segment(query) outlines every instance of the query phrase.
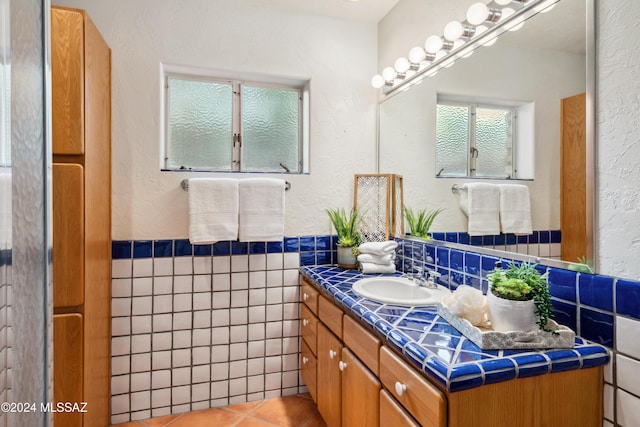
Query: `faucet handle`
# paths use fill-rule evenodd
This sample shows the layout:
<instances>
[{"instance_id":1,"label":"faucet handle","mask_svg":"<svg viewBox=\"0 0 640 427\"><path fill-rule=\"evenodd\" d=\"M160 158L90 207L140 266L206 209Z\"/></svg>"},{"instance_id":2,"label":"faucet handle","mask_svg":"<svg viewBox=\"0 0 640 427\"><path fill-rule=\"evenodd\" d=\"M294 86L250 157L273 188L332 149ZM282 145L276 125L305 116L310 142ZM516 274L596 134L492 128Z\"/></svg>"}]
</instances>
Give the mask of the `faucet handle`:
<instances>
[{"instance_id":1,"label":"faucet handle","mask_svg":"<svg viewBox=\"0 0 640 427\"><path fill-rule=\"evenodd\" d=\"M434 270L428 270L429 278L430 279L434 281L438 280L441 276L441 273L438 272Z\"/></svg>"}]
</instances>

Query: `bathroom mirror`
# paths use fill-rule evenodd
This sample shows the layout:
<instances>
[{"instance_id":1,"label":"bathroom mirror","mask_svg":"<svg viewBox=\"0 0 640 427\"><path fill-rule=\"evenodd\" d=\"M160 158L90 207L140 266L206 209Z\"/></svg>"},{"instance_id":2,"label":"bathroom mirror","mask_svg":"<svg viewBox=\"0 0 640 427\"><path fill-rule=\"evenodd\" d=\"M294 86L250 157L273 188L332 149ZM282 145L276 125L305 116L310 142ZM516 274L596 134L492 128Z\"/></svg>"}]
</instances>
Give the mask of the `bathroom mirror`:
<instances>
[{"instance_id":1,"label":"bathroom mirror","mask_svg":"<svg viewBox=\"0 0 640 427\"><path fill-rule=\"evenodd\" d=\"M467 219L459 207L459 196L452 193L452 186L472 182L475 178L446 178L438 175L435 158L436 106L439 98L465 99L473 103L506 102L533 106L533 117L518 117L516 125L532 134L532 144L513 147L533 160L531 179L486 182L509 182L526 184L530 189L533 230L560 230L561 170L560 160L561 100L586 92L585 130L587 137L586 151L587 199L587 241L585 257L593 261L593 188L590 183L593 178L593 160L590 153L593 149L593 86L594 55L588 39L593 36L593 14L593 2L589 0L560 0L552 9L532 16L519 31L501 33L494 45L478 48L470 57L459 59L451 66L413 86L394 91L384 97L379 104L378 155L378 173L397 173L404 177L405 206L415 209L446 209L434 223L432 232L465 232ZM553 249L526 248L500 243L489 248L515 251L539 257L541 263L561 264L560 253Z\"/></svg>"}]
</instances>

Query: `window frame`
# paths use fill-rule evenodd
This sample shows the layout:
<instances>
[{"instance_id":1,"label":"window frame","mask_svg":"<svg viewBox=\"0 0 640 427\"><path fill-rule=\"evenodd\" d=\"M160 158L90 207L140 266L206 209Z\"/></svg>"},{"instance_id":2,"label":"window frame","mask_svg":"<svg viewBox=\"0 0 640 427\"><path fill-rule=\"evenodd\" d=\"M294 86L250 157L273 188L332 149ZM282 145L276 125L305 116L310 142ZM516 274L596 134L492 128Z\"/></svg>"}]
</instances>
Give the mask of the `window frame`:
<instances>
[{"instance_id":1,"label":"window frame","mask_svg":"<svg viewBox=\"0 0 640 427\"><path fill-rule=\"evenodd\" d=\"M468 125L466 147L467 160L466 175L441 175L436 169L436 177L449 178L470 178L493 179L500 179L507 180L514 179L517 173L516 166L517 134L518 106L512 104L507 102L482 102L471 99L465 100L439 96L436 103L436 107L442 105L464 107L468 108ZM487 109L509 111L512 115L510 136L507 146L511 148L510 172L505 176L478 176L476 164L477 154L477 144L476 135L477 131L476 118L478 109ZM436 132L436 145L439 136ZM438 109L436 108L436 123L437 121L437 113Z\"/></svg>"},{"instance_id":2,"label":"window frame","mask_svg":"<svg viewBox=\"0 0 640 427\"><path fill-rule=\"evenodd\" d=\"M309 157L309 103L309 80L305 80L275 77L262 77L254 75L240 75L232 77L227 73L213 73L179 67L164 66L162 72L162 121L161 125L163 138L160 167L161 171L168 171L238 173L270 173L303 174L308 173ZM170 79L175 79L231 85L232 89L232 140L228 142L232 147L229 169L220 169L212 167L204 168L197 168L169 166L169 148L171 143L170 98ZM282 89L296 91L298 95L298 155L296 167L277 170L251 170L243 169L242 150L242 86L262 88Z\"/></svg>"}]
</instances>

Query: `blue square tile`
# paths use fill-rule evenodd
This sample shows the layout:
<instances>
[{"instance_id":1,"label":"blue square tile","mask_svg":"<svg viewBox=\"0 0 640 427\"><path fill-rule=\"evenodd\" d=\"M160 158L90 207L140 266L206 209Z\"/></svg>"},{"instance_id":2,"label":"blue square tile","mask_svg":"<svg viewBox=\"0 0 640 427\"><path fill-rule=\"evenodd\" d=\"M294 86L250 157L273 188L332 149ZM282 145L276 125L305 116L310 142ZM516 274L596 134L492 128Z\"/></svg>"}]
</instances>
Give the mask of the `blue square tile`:
<instances>
[{"instance_id":1,"label":"blue square tile","mask_svg":"<svg viewBox=\"0 0 640 427\"><path fill-rule=\"evenodd\" d=\"M456 232L449 232L445 233L445 241L453 243L457 243L458 241L458 233Z\"/></svg>"},{"instance_id":2,"label":"blue square tile","mask_svg":"<svg viewBox=\"0 0 640 427\"><path fill-rule=\"evenodd\" d=\"M640 282L627 280L618 280L616 284L616 309L618 314L628 315L640 320Z\"/></svg>"},{"instance_id":3,"label":"blue square tile","mask_svg":"<svg viewBox=\"0 0 640 427\"><path fill-rule=\"evenodd\" d=\"M231 254L234 255L239 255L248 254L248 243L246 242L232 241L231 244Z\"/></svg>"},{"instance_id":4,"label":"blue square tile","mask_svg":"<svg viewBox=\"0 0 640 427\"><path fill-rule=\"evenodd\" d=\"M540 231L538 232L539 236L539 243L546 244L550 243L551 239L550 238L550 231L545 231L547 230L543 231Z\"/></svg>"},{"instance_id":5,"label":"blue square tile","mask_svg":"<svg viewBox=\"0 0 640 427\"><path fill-rule=\"evenodd\" d=\"M282 253L283 251L283 242L279 241L276 241L272 242L266 242L266 252L269 253ZM291 252L295 252L297 251L293 251Z\"/></svg>"},{"instance_id":6,"label":"blue square tile","mask_svg":"<svg viewBox=\"0 0 640 427\"><path fill-rule=\"evenodd\" d=\"M465 275L462 273L451 271L450 274L450 282L451 290L455 290L459 286L465 284Z\"/></svg>"},{"instance_id":7,"label":"blue square tile","mask_svg":"<svg viewBox=\"0 0 640 427\"><path fill-rule=\"evenodd\" d=\"M574 331L577 331L576 323L577 321L577 310L575 305L562 302L552 298L552 305L554 317L554 320L559 324L566 326Z\"/></svg>"},{"instance_id":8,"label":"blue square tile","mask_svg":"<svg viewBox=\"0 0 640 427\"><path fill-rule=\"evenodd\" d=\"M441 267L448 267L449 265L449 256L450 250L447 248L441 247L437 247L436 250L436 255L437 265Z\"/></svg>"},{"instance_id":9,"label":"blue square tile","mask_svg":"<svg viewBox=\"0 0 640 427\"><path fill-rule=\"evenodd\" d=\"M492 235L484 235L486 236L482 236L482 246L487 246L491 247L494 246L494 236Z\"/></svg>"},{"instance_id":10,"label":"blue square tile","mask_svg":"<svg viewBox=\"0 0 640 427\"><path fill-rule=\"evenodd\" d=\"M503 234L498 235L494 236L494 245L499 246L504 246L506 242L506 236Z\"/></svg>"},{"instance_id":11,"label":"blue square tile","mask_svg":"<svg viewBox=\"0 0 640 427\"><path fill-rule=\"evenodd\" d=\"M191 256L193 252L192 246L189 240L175 240L174 243L174 255L178 257L179 256Z\"/></svg>"},{"instance_id":12,"label":"blue square tile","mask_svg":"<svg viewBox=\"0 0 640 427\"><path fill-rule=\"evenodd\" d=\"M611 277L581 273L578 280L579 286L579 291L580 303L589 306L613 312L613 283L614 279Z\"/></svg>"},{"instance_id":13,"label":"blue square tile","mask_svg":"<svg viewBox=\"0 0 640 427\"><path fill-rule=\"evenodd\" d=\"M316 236L316 245L315 249L318 250L331 250L331 237L327 235L325 236Z\"/></svg>"},{"instance_id":14,"label":"blue square tile","mask_svg":"<svg viewBox=\"0 0 640 427\"><path fill-rule=\"evenodd\" d=\"M482 267L481 272L482 277L486 277L490 272L496 268L496 262L497 264L500 260L500 259L496 257L483 255L482 257L481 264Z\"/></svg>"},{"instance_id":15,"label":"blue square tile","mask_svg":"<svg viewBox=\"0 0 640 427\"><path fill-rule=\"evenodd\" d=\"M497 359L493 360L486 360L479 363L481 365L485 373L485 385L512 379L516 377L516 371L514 362L508 359Z\"/></svg>"},{"instance_id":16,"label":"blue square tile","mask_svg":"<svg viewBox=\"0 0 640 427\"><path fill-rule=\"evenodd\" d=\"M482 246L483 244L483 236L470 236L470 244L474 246Z\"/></svg>"},{"instance_id":17,"label":"blue square tile","mask_svg":"<svg viewBox=\"0 0 640 427\"><path fill-rule=\"evenodd\" d=\"M473 288L481 290L481 280L480 278L468 275L465 275L465 283L463 284L473 287Z\"/></svg>"},{"instance_id":18,"label":"blue square tile","mask_svg":"<svg viewBox=\"0 0 640 427\"><path fill-rule=\"evenodd\" d=\"M249 254L264 254L266 253L266 249L267 243L265 242L249 242L248 245L248 250Z\"/></svg>"},{"instance_id":19,"label":"blue square tile","mask_svg":"<svg viewBox=\"0 0 640 427\"><path fill-rule=\"evenodd\" d=\"M285 237L284 240L284 252L298 252L300 247L299 241L299 237Z\"/></svg>"},{"instance_id":20,"label":"blue square tile","mask_svg":"<svg viewBox=\"0 0 640 427\"><path fill-rule=\"evenodd\" d=\"M303 236L299 238L300 251L303 252L310 251L314 251L315 249L315 237L313 236Z\"/></svg>"},{"instance_id":21,"label":"blue square tile","mask_svg":"<svg viewBox=\"0 0 640 427\"><path fill-rule=\"evenodd\" d=\"M517 238L517 243L520 244L527 244L528 242L528 236L526 235L518 235Z\"/></svg>"},{"instance_id":22,"label":"blue square tile","mask_svg":"<svg viewBox=\"0 0 640 427\"><path fill-rule=\"evenodd\" d=\"M464 252L456 250L451 250L450 255L450 268L459 272L464 272Z\"/></svg>"},{"instance_id":23,"label":"blue square tile","mask_svg":"<svg viewBox=\"0 0 640 427\"><path fill-rule=\"evenodd\" d=\"M613 347L614 325L614 320L612 315L594 311L582 307L580 310L580 328L579 335L582 337L608 347Z\"/></svg>"},{"instance_id":24,"label":"blue square tile","mask_svg":"<svg viewBox=\"0 0 640 427\"><path fill-rule=\"evenodd\" d=\"M575 352L570 350L552 350L545 352L546 356L551 360L551 372L558 372L570 370L579 369L580 367L580 361Z\"/></svg>"},{"instance_id":25,"label":"blue square tile","mask_svg":"<svg viewBox=\"0 0 640 427\"><path fill-rule=\"evenodd\" d=\"M450 371L450 377L452 381L457 378L463 377L467 378L471 376L476 376L480 377L482 372L479 366L475 364L466 364L462 365L453 366Z\"/></svg>"},{"instance_id":26,"label":"blue square tile","mask_svg":"<svg viewBox=\"0 0 640 427\"><path fill-rule=\"evenodd\" d=\"M528 240L528 243L539 243L539 232L537 231L533 231L531 235L530 233Z\"/></svg>"},{"instance_id":27,"label":"blue square tile","mask_svg":"<svg viewBox=\"0 0 640 427\"><path fill-rule=\"evenodd\" d=\"M478 254L470 252L465 252L465 271L467 274L479 276L481 274L480 263L481 256Z\"/></svg>"},{"instance_id":28,"label":"blue square tile","mask_svg":"<svg viewBox=\"0 0 640 427\"><path fill-rule=\"evenodd\" d=\"M213 255L216 256L227 256L231 254L231 242L229 241L221 241L213 244Z\"/></svg>"},{"instance_id":29,"label":"blue square tile","mask_svg":"<svg viewBox=\"0 0 640 427\"><path fill-rule=\"evenodd\" d=\"M169 240L156 240L153 244L154 248L154 252L153 256L156 258L167 257L173 257L173 241Z\"/></svg>"},{"instance_id":30,"label":"blue square tile","mask_svg":"<svg viewBox=\"0 0 640 427\"><path fill-rule=\"evenodd\" d=\"M404 333L397 329L394 329L388 333L387 339L391 341L398 348L402 349L407 343L412 342L411 338Z\"/></svg>"},{"instance_id":31,"label":"blue square tile","mask_svg":"<svg viewBox=\"0 0 640 427\"><path fill-rule=\"evenodd\" d=\"M511 233L510 233L506 235L506 244L509 245L515 245L517 240L516 238L517 236Z\"/></svg>"},{"instance_id":32,"label":"blue square tile","mask_svg":"<svg viewBox=\"0 0 640 427\"><path fill-rule=\"evenodd\" d=\"M112 259L132 259L132 241L128 240L126 241L112 241Z\"/></svg>"},{"instance_id":33,"label":"blue square tile","mask_svg":"<svg viewBox=\"0 0 640 427\"><path fill-rule=\"evenodd\" d=\"M306 266L315 265L316 258L315 256L315 252L302 252L300 255L300 265L302 266Z\"/></svg>"},{"instance_id":34,"label":"blue square tile","mask_svg":"<svg viewBox=\"0 0 640 427\"><path fill-rule=\"evenodd\" d=\"M436 261L436 247L432 245L426 245L424 246L424 250L425 262L428 264L435 265Z\"/></svg>"},{"instance_id":35,"label":"blue square tile","mask_svg":"<svg viewBox=\"0 0 640 427\"><path fill-rule=\"evenodd\" d=\"M554 268L549 269L549 275L548 279L550 292L552 296L562 299L574 302L576 301L576 287L577 273L573 271Z\"/></svg>"},{"instance_id":36,"label":"blue square tile","mask_svg":"<svg viewBox=\"0 0 640 427\"><path fill-rule=\"evenodd\" d=\"M562 241L562 235L561 230L551 230L550 233L551 243L561 243Z\"/></svg>"},{"instance_id":37,"label":"blue square tile","mask_svg":"<svg viewBox=\"0 0 640 427\"><path fill-rule=\"evenodd\" d=\"M436 281L436 283L441 285L447 288L449 288L450 282L450 270L445 268L439 267L435 270L440 274L440 276Z\"/></svg>"},{"instance_id":38,"label":"blue square tile","mask_svg":"<svg viewBox=\"0 0 640 427\"><path fill-rule=\"evenodd\" d=\"M470 236L465 232L460 232L462 233L458 233L458 243L463 244L469 244L470 242Z\"/></svg>"},{"instance_id":39,"label":"blue square tile","mask_svg":"<svg viewBox=\"0 0 640 427\"><path fill-rule=\"evenodd\" d=\"M211 256L212 254L212 244L205 244L203 245L193 245L193 252L194 256Z\"/></svg>"},{"instance_id":40,"label":"blue square tile","mask_svg":"<svg viewBox=\"0 0 640 427\"><path fill-rule=\"evenodd\" d=\"M317 251L316 254L316 264L319 265L331 264L332 262L332 255L331 251Z\"/></svg>"},{"instance_id":41,"label":"blue square tile","mask_svg":"<svg viewBox=\"0 0 640 427\"><path fill-rule=\"evenodd\" d=\"M148 258L152 257L152 251L153 241L133 241L133 258Z\"/></svg>"},{"instance_id":42,"label":"blue square tile","mask_svg":"<svg viewBox=\"0 0 640 427\"><path fill-rule=\"evenodd\" d=\"M432 237L434 240L443 241L445 240L445 233L443 232L435 232L431 233Z\"/></svg>"}]
</instances>

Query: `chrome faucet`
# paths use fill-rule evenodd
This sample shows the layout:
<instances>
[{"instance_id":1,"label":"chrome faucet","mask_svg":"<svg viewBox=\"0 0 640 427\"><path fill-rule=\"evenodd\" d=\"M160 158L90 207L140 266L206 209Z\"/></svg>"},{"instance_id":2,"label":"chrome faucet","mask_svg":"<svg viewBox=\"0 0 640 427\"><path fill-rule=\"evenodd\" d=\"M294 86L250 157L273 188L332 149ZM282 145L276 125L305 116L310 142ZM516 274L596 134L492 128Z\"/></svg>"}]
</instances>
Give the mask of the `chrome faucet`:
<instances>
[{"instance_id":1,"label":"chrome faucet","mask_svg":"<svg viewBox=\"0 0 640 427\"><path fill-rule=\"evenodd\" d=\"M429 277L426 281L422 286L432 289L437 289L437 281L441 276L441 274L434 270L430 270L428 271Z\"/></svg>"}]
</instances>

